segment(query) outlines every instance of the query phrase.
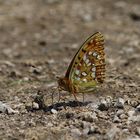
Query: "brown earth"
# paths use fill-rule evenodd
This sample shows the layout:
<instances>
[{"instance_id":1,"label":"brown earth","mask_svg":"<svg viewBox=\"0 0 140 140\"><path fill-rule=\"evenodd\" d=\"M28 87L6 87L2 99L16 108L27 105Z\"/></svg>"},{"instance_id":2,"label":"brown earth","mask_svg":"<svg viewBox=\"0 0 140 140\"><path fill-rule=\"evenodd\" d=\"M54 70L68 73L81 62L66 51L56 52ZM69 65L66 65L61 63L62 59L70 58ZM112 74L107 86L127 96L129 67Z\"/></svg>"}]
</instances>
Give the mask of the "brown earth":
<instances>
[{"instance_id":1,"label":"brown earth","mask_svg":"<svg viewBox=\"0 0 140 140\"><path fill-rule=\"evenodd\" d=\"M123 1L111 0L42 0L27 0L21 1L17 0L5 1L0 0L0 96L0 101L8 105L13 109L19 112L12 114L0 113L0 139L25 139L40 140L53 139L53 140L64 139L74 140L76 139L101 140L114 139L123 140L140 139L140 115L139 111L140 97L140 0L127 0ZM98 87L93 94L85 94L85 104L79 103L83 106L77 106L74 98L69 96L66 102L55 102L53 106L49 106L52 92L50 87L57 87L57 81L56 76L63 76L72 58L85 39L97 31L103 32L106 42L105 46L106 60L106 79L103 85ZM111 105L105 109L95 108L94 106L106 99L110 99ZM115 105L119 99L125 100L121 108ZM42 106L42 100L38 101L42 93L44 101ZM58 95L57 90L54 97ZM78 95L80 99L82 95ZM50 109L54 106L54 110ZM117 112L122 112L121 115ZM67 109L65 110L65 105Z\"/></svg>"}]
</instances>

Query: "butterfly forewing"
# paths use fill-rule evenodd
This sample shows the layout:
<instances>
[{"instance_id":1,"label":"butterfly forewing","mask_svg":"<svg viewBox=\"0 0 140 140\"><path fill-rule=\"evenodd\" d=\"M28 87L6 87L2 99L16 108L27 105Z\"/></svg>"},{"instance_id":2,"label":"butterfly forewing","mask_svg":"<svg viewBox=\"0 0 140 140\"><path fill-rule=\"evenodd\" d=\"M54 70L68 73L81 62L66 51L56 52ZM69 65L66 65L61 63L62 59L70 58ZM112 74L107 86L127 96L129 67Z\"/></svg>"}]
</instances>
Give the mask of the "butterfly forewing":
<instances>
[{"instance_id":1,"label":"butterfly forewing","mask_svg":"<svg viewBox=\"0 0 140 140\"><path fill-rule=\"evenodd\" d=\"M98 83L102 83L104 81L105 75L105 67L104 48L104 39L102 34L98 32L97 32L87 39L83 45L80 48L74 57L66 73L65 77L67 77L71 82L71 83L75 90L75 92L85 92L92 91Z\"/></svg>"}]
</instances>

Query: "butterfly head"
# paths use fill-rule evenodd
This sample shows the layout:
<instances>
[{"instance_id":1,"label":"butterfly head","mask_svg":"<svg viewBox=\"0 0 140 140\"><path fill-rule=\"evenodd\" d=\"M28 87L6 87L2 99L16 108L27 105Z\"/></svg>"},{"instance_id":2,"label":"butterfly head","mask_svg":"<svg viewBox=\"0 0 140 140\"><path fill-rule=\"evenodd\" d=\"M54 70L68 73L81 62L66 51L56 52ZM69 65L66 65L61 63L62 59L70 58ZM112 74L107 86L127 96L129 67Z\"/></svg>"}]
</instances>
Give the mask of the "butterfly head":
<instances>
[{"instance_id":1,"label":"butterfly head","mask_svg":"<svg viewBox=\"0 0 140 140\"><path fill-rule=\"evenodd\" d=\"M57 76L58 81L57 79L58 85L58 87L62 90L68 90L68 88L67 85L68 87L67 80L66 78L58 77Z\"/></svg>"}]
</instances>

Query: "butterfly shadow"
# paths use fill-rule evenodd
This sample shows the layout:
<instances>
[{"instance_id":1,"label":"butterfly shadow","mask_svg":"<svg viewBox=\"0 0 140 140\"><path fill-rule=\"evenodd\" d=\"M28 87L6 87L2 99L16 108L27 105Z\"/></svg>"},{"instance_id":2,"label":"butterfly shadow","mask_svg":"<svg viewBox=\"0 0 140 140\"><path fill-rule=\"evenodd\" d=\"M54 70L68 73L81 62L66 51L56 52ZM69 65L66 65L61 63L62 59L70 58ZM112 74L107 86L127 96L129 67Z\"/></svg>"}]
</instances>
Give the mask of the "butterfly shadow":
<instances>
[{"instance_id":1,"label":"butterfly shadow","mask_svg":"<svg viewBox=\"0 0 140 140\"><path fill-rule=\"evenodd\" d=\"M71 108L73 108L85 106L91 103L91 101L82 102L80 101L69 101L67 102L60 102L53 104L49 106L46 106L42 107L43 111L48 112L49 112L53 109L57 110L58 111L64 109L68 110L66 109L70 107Z\"/></svg>"}]
</instances>

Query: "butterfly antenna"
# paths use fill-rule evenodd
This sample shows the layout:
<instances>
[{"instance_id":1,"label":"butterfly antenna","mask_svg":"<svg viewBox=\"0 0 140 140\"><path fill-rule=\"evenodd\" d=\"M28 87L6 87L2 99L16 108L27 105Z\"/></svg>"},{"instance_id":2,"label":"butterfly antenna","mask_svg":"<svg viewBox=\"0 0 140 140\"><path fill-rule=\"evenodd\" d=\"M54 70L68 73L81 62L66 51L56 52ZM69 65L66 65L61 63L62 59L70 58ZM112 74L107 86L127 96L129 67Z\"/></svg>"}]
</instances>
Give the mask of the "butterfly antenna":
<instances>
[{"instance_id":1,"label":"butterfly antenna","mask_svg":"<svg viewBox=\"0 0 140 140\"><path fill-rule=\"evenodd\" d=\"M59 88L57 87L52 87L52 92L51 96L52 100L52 106L54 103L54 95L55 91Z\"/></svg>"},{"instance_id":2,"label":"butterfly antenna","mask_svg":"<svg viewBox=\"0 0 140 140\"><path fill-rule=\"evenodd\" d=\"M60 94L61 90L59 88L58 86L58 89L59 95L58 102L60 102L61 98L61 92Z\"/></svg>"}]
</instances>

